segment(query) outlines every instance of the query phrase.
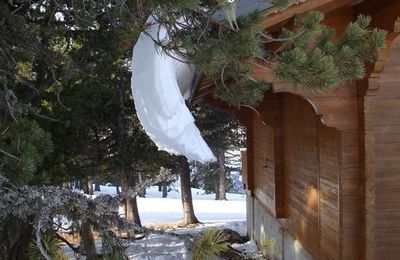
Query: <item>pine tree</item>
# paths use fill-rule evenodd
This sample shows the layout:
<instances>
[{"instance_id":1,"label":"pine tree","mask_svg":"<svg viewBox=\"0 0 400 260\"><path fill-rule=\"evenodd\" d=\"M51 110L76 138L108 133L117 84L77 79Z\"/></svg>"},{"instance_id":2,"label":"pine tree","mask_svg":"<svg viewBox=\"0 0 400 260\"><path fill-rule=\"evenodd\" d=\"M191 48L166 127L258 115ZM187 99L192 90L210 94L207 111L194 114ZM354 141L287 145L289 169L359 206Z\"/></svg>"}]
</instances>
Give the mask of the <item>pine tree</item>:
<instances>
[{"instance_id":1,"label":"pine tree","mask_svg":"<svg viewBox=\"0 0 400 260\"><path fill-rule=\"evenodd\" d=\"M8 177L17 185L32 184L56 184L75 179L90 178L122 169L130 169L131 165L126 159L133 153L140 154L134 149L116 149L116 129L118 114L120 110L118 96L116 90L119 85L123 85L129 121L134 117L133 104L129 97L130 74L128 68L128 53L123 49L125 39L137 36L143 23L142 18L127 22L132 12L138 12L138 8L130 6L129 13L120 7L122 2L99 3L94 1L72 3L68 1L36 1L34 5L29 1L11 1L0 3L0 31L2 38L0 45L0 173ZM24 253L31 239L31 220L27 221L13 217L6 221L1 220L0 228L14 228L15 239L10 240L6 250L16 250L21 253L9 259L24 259ZM142 140L143 144L148 146L154 157L157 152L154 146L141 130L137 122L133 120L126 128L128 138L125 146L135 147L136 140ZM91 221L82 226L86 237L91 237ZM144 166L144 159L131 157L129 162L139 159Z\"/></svg>"},{"instance_id":2,"label":"pine tree","mask_svg":"<svg viewBox=\"0 0 400 260\"><path fill-rule=\"evenodd\" d=\"M215 108L213 108L205 104L200 104L192 109L198 126L203 136L217 158L217 162L212 164L208 167L200 167L200 172L204 180L210 179L207 174L212 176L211 181L215 184L214 189L217 200L225 200L226 198L227 168L225 166L226 162L225 153L231 149L238 149L244 146L244 132L240 125L238 120L232 115Z\"/></svg>"}]
</instances>

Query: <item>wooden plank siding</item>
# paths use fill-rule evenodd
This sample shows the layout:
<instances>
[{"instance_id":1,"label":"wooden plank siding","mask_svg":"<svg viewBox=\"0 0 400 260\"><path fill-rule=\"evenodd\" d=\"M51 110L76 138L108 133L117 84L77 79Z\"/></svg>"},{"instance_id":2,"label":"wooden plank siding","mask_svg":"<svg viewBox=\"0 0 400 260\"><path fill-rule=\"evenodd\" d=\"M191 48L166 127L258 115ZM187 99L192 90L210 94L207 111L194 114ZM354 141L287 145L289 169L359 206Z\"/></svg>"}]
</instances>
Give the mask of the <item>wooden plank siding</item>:
<instances>
[{"instance_id":1,"label":"wooden plank siding","mask_svg":"<svg viewBox=\"0 0 400 260\"><path fill-rule=\"evenodd\" d=\"M284 94L284 101L283 132L284 140L284 155L285 189L286 193L285 208L286 227L289 231L312 255L319 256L319 205L318 201L319 191L319 169L318 146L318 119L311 106L305 100L295 96Z\"/></svg>"},{"instance_id":2,"label":"wooden plank siding","mask_svg":"<svg viewBox=\"0 0 400 260\"><path fill-rule=\"evenodd\" d=\"M285 218L285 229L313 255L319 259L340 259L340 245L340 192L341 150L340 132L333 128L327 127L320 122L320 118L315 112L312 106L306 100L291 94L286 93L270 94L266 95L263 105L259 107L260 117L253 114L252 127L252 138L254 174L254 195L263 206L277 218L281 217ZM280 216L275 216L280 207L284 207L280 212ZM281 170L276 166L280 164ZM280 196L279 201L276 195Z\"/></svg>"},{"instance_id":3,"label":"wooden plank siding","mask_svg":"<svg viewBox=\"0 0 400 260\"><path fill-rule=\"evenodd\" d=\"M336 174L340 174L339 191L339 227L340 231L339 236L340 241L341 255L336 259L359 259L364 245L362 237L363 237L362 223L364 195L363 194L363 184L362 169L360 157L361 148L359 131L360 123L360 118L358 108L358 92L356 83L347 83L339 87L333 91L317 96L312 96L302 95L309 101L317 114L323 117L316 116L316 120L321 121L327 126L337 129L339 137L337 155L339 159L339 170ZM275 91L279 91L286 92L291 91L285 83L275 84ZM300 116L298 120L306 120ZM287 152L286 147L284 149L285 155ZM295 110L299 109L295 107L291 108ZM307 127L305 125L296 127ZM284 125L284 130L288 127ZM286 136L283 141L286 142ZM319 172L315 169L316 173Z\"/></svg>"},{"instance_id":4,"label":"wooden plank siding","mask_svg":"<svg viewBox=\"0 0 400 260\"><path fill-rule=\"evenodd\" d=\"M274 159L274 141L273 128L264 124L260 118L254 115L253 120L253 128L256 130L253 132L254 170L255 173L254 178L254 194L255 196L267 210L271 212L273 216L276 216L275 203L275 180L274 176L275 172Z\"/></svg>"},{"instance_id":5,"label":"wooden plank siding","mask_svg":"<svg viewBox=\"0 0 400 260\"><path fill-rule=\"evenodd\" d=\"M373 97L373 125L371 138L373 138L373 159L375 206L375 239L374 243L375 247L375 257L378 259L400 259L400 201L399 197L400 191L400 141L398 137L400 136L400 37L398 36L391 44L384 70L380 75L379 80L379 89Z\"/></svg>"},{"instance_id":6,"label":"wooden plank siding","mask_svg":"<svg viewBox=\"0 0 400 260\"><path fill-rule=\"evenodd\" d=\"M333 128L324 127L320 125L318 129L319 161L319 200L320 242L321 258L328 259L339 259L340 253L337 249L340 248L340 215L340 171L341 171L339 146L340 148L340 140L339 131Z\"/></svg>"}]
</instances>

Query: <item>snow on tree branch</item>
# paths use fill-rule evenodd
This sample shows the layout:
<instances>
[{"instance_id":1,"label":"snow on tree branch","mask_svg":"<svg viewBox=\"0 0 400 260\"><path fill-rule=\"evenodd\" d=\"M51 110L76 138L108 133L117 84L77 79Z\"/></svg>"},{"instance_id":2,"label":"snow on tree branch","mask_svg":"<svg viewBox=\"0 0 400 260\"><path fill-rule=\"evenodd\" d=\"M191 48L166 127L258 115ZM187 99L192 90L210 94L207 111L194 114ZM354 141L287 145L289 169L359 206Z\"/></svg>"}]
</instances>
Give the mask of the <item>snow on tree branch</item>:
<instances>
[{"instance_id":1,"label":"snow on tree branch","mask_svg":"<svg viewBox=\"0 0 400 260\"><path fill-rule=\"evenodd\" d=\"M113 230L128 231L133 231L137 233L149 233L153 230L138 226L123 219L119 216L118 209L124 199L127 198L137 196L139 191L147 187L159 182L172 179L174 176L169 169L163 169L157 177L147 180L143 183L129 190L125 193L113 197L109 195L101 195L93 199L83 194L53 186L35 187L31 186L15 187L4 177L0 175L0 233L10 218L14 218L25 223L37 223L34 225L36 241L36 245L45 259L51 259L42 242L42 234L48 233L60 237L58 233L60 224L56 225L54 219L58 216L63 216L73 223L78 223L84 221L91 223L102 239L103 252L111 252L116 246L123 246ZM0 238L0 247L4 240ZM69 228L74 228L73 224ZM77 248L72 248L75 252Z\"/></svg>"}]
</instances>

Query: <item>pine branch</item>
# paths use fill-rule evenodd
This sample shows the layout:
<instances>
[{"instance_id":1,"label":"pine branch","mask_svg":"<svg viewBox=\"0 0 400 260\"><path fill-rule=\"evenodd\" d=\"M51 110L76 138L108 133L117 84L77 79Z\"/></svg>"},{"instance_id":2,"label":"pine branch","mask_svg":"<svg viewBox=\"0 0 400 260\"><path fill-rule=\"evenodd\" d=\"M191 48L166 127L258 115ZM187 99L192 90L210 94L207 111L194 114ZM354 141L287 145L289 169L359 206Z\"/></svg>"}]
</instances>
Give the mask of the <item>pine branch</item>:
<instances>
[{"instance_id":1,"label":"pine branch","mask_svg":"<svg viewBox=\"0 0 400 260\"><path fill-rule=\"evenodd\" d=\"M117 196L116 197L117 200L120 200L128 198L132 198L137 197L142 190L157 183L159 183L163 181L169 181L174 179L175 175L171 174L170 170L163 168L161 169L164 169L160 171L161 173L153 178L146 179L145 181L137 185L133 188L130 188Z\"/></svg>"},{"instance_id":2,"label":"pine branch","mask_svg":"<svg viewBox=\"0 0 400 260\"><path fill-rule=\"evenodd\" d=\"M55 237L63 242L72 250L77 254L80 254L81 253L79 249L79 246L78 248L76 247L72 244L66 239L56 232L54 232Z\"/></svg>"},{"instance_id":3,"label":"pine branch","mask_svg":"<svg viewBox=\"0 0 400 260\"><path fill-rule=\"evenodd\" d=\"M19 161L21 161L21 159L16 156L5 151L0 148L0 152L6 155L7 156Z\"/></svg>"},{"instance_id":4,"label":"pine branch","mask_svg":"<svg viewBox=\"0 0 400 260\"><path fill-rule=\"evenodd\" d=\"M263 37L267 39L266 43L275 42L285 42L292 41L301 36L307 31L303 28L295 35L290 37L279 38L275 38L265 33L261 32L258 33Z\"/></svg>"}]
</instances>

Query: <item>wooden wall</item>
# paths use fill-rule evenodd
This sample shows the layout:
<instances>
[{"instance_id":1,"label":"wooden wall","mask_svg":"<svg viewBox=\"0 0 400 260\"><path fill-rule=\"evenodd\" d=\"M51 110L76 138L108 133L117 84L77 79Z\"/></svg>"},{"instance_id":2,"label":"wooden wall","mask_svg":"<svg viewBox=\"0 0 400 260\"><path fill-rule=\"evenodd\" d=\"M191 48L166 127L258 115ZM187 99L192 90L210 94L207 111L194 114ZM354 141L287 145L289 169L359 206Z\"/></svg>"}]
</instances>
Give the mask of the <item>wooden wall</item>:
<instances>
[{"instance_id":1,"label":"wooden wall","mask_svg":"<svg viewBox=\"0 0 400 260\"><path fill-rule=\"evenodd\" d=\"M340 160L339 132L333 128L329 128L321 124L320 119L315 113L311 105L305 100L292 95L284 95L284 139L284 163L286 200L285 201L286 224L291 233L316 257L320 259L339 259L339 251L340 245L339 236L340 232L339 203L340 199L339 192Z\"/></svg>"},{"instance_id":2,"label":"wooden wall","mask_svg":"<svg viewBox=\"0 0 400 260\"><path fill-rule=\"evenodd\" d=\"M400 77L398 73L397 81L387 82L382 86L375 101L375 122L374 137L375 141L374 150L375 189L376 231L375 243L376 245L376 255L383 259L400 259L400 160ZM400 55L398 61L400 66Z\"/></svg>"},{"instance_id":3,"label":"wooden wall","mask_svg":"<svg viewBox=\"0 0 400 260\"><path fill-rule=\"evenodd\" d=\"M400 145L400 36L397 36L390 44L383 72L377 77L377 84L374 84L377 88L368 92L366 99L365 114L369 119L366 131L366 140L369 142L366 148L366 163L369 167L368 172L370 176L370 187L367 191L367 195L371 198L370 203L373 208L367 211L371 227L368 231L367 236L373 237L373 240L369 240L369 245L373 248L366 257L369 259L400 259Z\"/></svg>"},{"instance_id":4,"label":"wooden wall","mask_svg":"<svg viewBox=\"0 0 400 260\"><path fill-rule=\"evenodd\" d=\"M284 158L285 188L285 211L286 227L293 236L297 240L314 256L318 256L319 232L319 207L318 203L319 177L318 138L318 119L311 106L307 104L307 101L294 96L284 95L284 116L283 120L284 138Z\"/></svg>"},{"instance_id":5,"label":"wooden wall","mask_svg":"<svg viewBox=\"0 0 400 260\"><path fill-rule=\"evenodd\" d=\"M340 184L341 175L340 174L341 170L340 157L340 140L339 131L333 128L323 127L319 126L318 131L319 166L319 214L320 235L319 239L320 243L320 257L326 259L340 259L340 253L338 249L341 249L339 237L340 238Z\"/></svg>"},{"instance_id":6,"label":"wooden wall","mask_svg":"<svg viewBox=\"0 0 400 260\"><path fill-rule=\"evenodd\" d=\"M253 113L251 119L250 126L247 125L248 148L247 157L250 158L248 165L253 166L253 192L255 196L260 202L274 217L279 218L284 217L284 184L283 161L282 126L282 99L280 94L275 95L271 93L265 96L264 102L260 105L259 114Z\"/></svg>"},{"instance_id":7,"label":"wooden wall","mask_svg":"<svg viewBox=\"0 0 400 260\"><path fill-rule=\"evenodd\" d=\"M265 207L271 212L273 216L276 216L275 203L275 182L274 175L275 171L274 162L274 137L273 128L264 124L260 118L261 117L253 116L253 128L256 129L253 133L253 137L254 169L255 173L254 178L255 187L253 192L256 197L261 203Z\"/></svg>"},{"instance_id":8,"label":"wooden wall","mask_svg":"<svg viewBox=\"0 0 400 260\"><path fill-rule=\"evenodd\" d=\"M313 108L306 100L291 94L281 93L279 94L267 94L260 111L260 116L253 114L252 126L252 150L246 151L253 154L254 175L254 195L263 206L274 216L279 212L277 218L283 218L286 230L312 254L318 259L339 259L340 247L340 218L339 214L340 204L340 159L341 152L339 131L325 126L321 123ZM279 193L280 199L276 198Z\"/></svg>"}]
</instances>

